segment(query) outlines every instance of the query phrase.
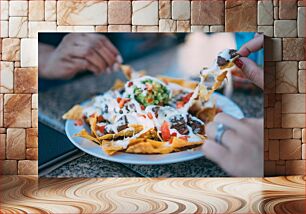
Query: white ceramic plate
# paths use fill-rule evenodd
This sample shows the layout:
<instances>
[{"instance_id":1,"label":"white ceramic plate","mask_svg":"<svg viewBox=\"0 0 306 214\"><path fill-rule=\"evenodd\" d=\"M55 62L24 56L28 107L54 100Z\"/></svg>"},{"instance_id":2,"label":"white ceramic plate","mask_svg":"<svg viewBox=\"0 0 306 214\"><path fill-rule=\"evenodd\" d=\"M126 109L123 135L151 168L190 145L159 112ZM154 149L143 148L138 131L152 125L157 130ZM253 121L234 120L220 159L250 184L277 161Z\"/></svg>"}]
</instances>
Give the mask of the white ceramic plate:
<instances>
[{"instance_id":1,"label":"white ceramic plate","mask_svg":"<svg viewBox=\"0 0 306 214\"><path fill-rule=\"evenodd\" d=\"M105 153L100 146L95 143L83 138L73 136L84 128L83 126L75 126L73 120L67 120L65 126L65 130L68 137L73 144L81 150L89 154L106 160L123 163L134 164L150 165L163 164L175 163L194 159L202 157L203 155L199 148L193 150L189 150L185 151L172 153L168 154L152 155L130 154L121 152L114 155L110 156ZM226 97L220 94L214 93L212 98L216 100L216 105L220 108L226 113L240 119L244 117L243 113L239 107L232 101Z\"/></svg>"}]
</instances>

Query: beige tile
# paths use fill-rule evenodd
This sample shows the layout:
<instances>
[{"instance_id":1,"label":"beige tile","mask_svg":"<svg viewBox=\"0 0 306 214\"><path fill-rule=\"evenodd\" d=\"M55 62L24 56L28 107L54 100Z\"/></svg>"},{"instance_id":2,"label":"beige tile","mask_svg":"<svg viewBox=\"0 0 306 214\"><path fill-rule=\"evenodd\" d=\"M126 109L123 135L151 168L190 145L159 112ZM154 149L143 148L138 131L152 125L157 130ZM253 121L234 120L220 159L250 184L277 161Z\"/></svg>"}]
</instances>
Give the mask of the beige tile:
<instances>
[{"instance_id":1,"label":"beige tile","mask_svg":"<svg viewBox=\"0 0 306 214\"><path fill-rule=\"evenodd\" d=\"M15 61L14 63L14 67L17 68L21 67L20 66L20 61Z\"/></svg>"},{"instance_id":2,"label":"beige tile","mask_svg":"<svg viewBox=\"0 0 306 214\"><path fill-rule=\"evenodd\" d=\"M304 69L305 71L306 67L306 61L300 61L299 64L299 69Z\"/></svg>"},{"instance_id":3,"label":"beige tile","mask_svg":"<svg viewBox=\"0 0 306 214\"><path fill-rule=\"evenodd\" d=\"M121 24L119 25L131 24L131 2L129 1L109 1L108 4L108 24Z\"/></svg>"},{"instance_id":4,"label":"beige tile","mask_svg":"<svg viewBox=\"0 0 306 214\"><path fill-rule=\"evenodd\" d=\"M159 32L175 32L176 30L176 21L171 19L160 19L159 22Z\"/></svg>"},{"instance_id":5,"label":"beige tile","mask_svg":"<svg viewBox=\"0 0 306 214\"><path fill-rule=\"evenodd\" d=\"M273 28L274 30L273 26L258 26L257 29L258 32L262 32L265 36L272 37L273 37L273 32L274 32Z\"/></svg>"},{"instance_id":6,"label":"beige tile","mask_svg":"<svg viewBox=\"0 0 306 214\"><path fill-rule=\"evenodd\" d=\"M274 7L273 14L273 16L274 20L278 20L279 18L279 7Z\"/></svg>"},{"instance_id":7,"label":"beige tile","mask_svg":"<svg viewBox=\"0 0 306 214\"><path fill-rule=\"evenodd\" d=\"M25 147L26 149L25 142L26 135L25 133L25 129L15 128L8 128L7 131L6 150L6 158L9 159L25 159Z\"/></svg>"},{"instance_id":8,"label":"beige tile","mask_svg":"<svg viewBox=\"0 0 306 214\"><path fill-rule=\"evenodd\" d=\"M302 159L305 160L306 158L306 144L302 144Z\"/></svg>"},{"instance_id":9,"label":"beige tile","mask_svg":"<svg viewBox=\"0 0 306 214\"><path fill-rule=\"evenodd\" d=\"M5 175L17 175L17 161L15 160L0 160L0 168L1 166L0 174Z\"/></svg>"},{"instance_id":10,"label":"beige tile","mask_svg":"<svg viewBox=\"0 0 306 214\"><path fill-rule=\"evenodd\" d=\"M30 128L26 129L26 147L29 148L37 148L38 146L38 129L36 128Z\"/></svg>"},{"instance_id":11,"label":"beige tile","mask_svg":"<svg viewBox=\"0 0 306 214\"><path fill-rule=\"evenodd\" d=\"M5 146L6 142L6 134L0 134L0 159L2 160L6 159L6 144Z\"/></svg>"},{"instance_id":12,"label":"beige tile","mask_svg":"<svg viewBox=\"0 0 306 214\"><path fill-rule=\"evenodd\" d=\"M139 32L158 32L158 26L136 26L136 31Z\"/></svg>"},{"instance_id":13,"label":"beige tile","mask_svg":"<svg viewBox=\"0 0 306 214\"><path fill-rule=\"evenodd\" d=\"M306 162L305 160L294 160L290 161L286 161L286 175L303 175L305 174L305 170Z\"/></svg>"},{"instance_id":14,"label":"beige tile","mask_svg":"<svg viewBox=\"0 0 306 214\"><path fill-rule=\"evenodd\" d=\"M14 63L12 62L7 62L1 61L0 66L0 71L1 69L0 76L0 92L3 93L12 93L13 91L13 77Z\"/></svg>"},{"instance_id":15,"label":"beige tile","mask_svg":"<svg viewBox=\"0 0 306 214\"><path fill-rule=\"evenodd\" d=\"M277 37L296 37L297 35L297 24L296 20L275 20L274 23L274 36Z\"/></svg>"},{"instance_id":16,"label":"beige tile","mask_svg":"<svg viewBox=\"0 0 306 214\"><path fill-rule=\"evenodd\" d=\"M16 61L20 60L20 39L14 38L6 38L2 40L2 60L11 61Z\"/></svg>"},{"instance_id":17,"label":"beige tile","mask_svg":"<svg viewBox=\"0 0 306 214\"><path fill-rule=\"evenodd\" d=\"M94 25L107 25L107 2L105 1L94 0L82 1L76 1L78 2L60 0L57 4L57 21L58 25Z\"/></svg>"},{"instance_id":18,"label":"beige tile","mask_svg":"<svg viewBox=\"0 0 306 214\"><path fill-rule=\"evenodd\" d=\"M305 1L303 0L299 0L297 4L298 4L299 7L305 7L306 5Z\"/></svg>"},{"instance_id":19,"label":"beige tile","mask_svg":"<svg viewBox=\"0 0 306 214\"><path fill-rule=\"evenodd\" d=\"M194 25L216 25L220 24L220 25L224 24L224 1L213 0L211 1L192 1L191 4L191 24Z\"/></svg>"},{"instance_id":20,"label":"beige tile","mask_svg":"<svg viewBox=\"0 0 306 214\"><path fill-rule=\"evenodd\" d=\"M282 59L282 42L280 38L265 38L264 43L264 47L265 47L264 51L264 55L265 61L281 61Z\"/></svg>"},{"instance_id":21,"label":"beige tile","mask_svg":"<svg viewBox=\"0 0 306 214\"><path fill-rule=\"evenodd\" d=\"M28 14L28 1L24 1L20 0L22 1L10 1L9 4L9 16L27 16Z\"/></svg>"},{"instance_id":22,"label":"beige tile","mask_svg":"<svg viewBox=\"0 0 306 214\"><path fill-rule=\"evenodd\" d=\"M9 16L9 2L4 0L2 1L0 1L0 20L2 21L4 20L8 20Z\"/></svg>"},{"instance_id":23,"label":"beige tile","mask_svg":"<svg viewBox=\"0 0 306 214\"><path fill-rule=\"evenodd\" d=\"M28 21L27 17L10 17L9 20L9 37L14 37L23 38L27 37L28 33L28 29L27 24L28 26Z\"/></svg>"},{"instance_id":24,"label":"beige tile","mask_svg":"<svg viewBox=\"0 0 306 214\"><path fill-rule=\"evenodd\" d=\"M190 22L188 21L177 21L177 32L190 32Z\"/></svg>"},{"instance_id":25,"label":"beige tile","mask_svg":"<svg viewBox=\"0 0 306 214\"><path fill-rule=\"evenodd\" d=\"M207 26L193 25L191 27L191 32L209 32L209 26L205 25Z\"/></svg>"},{"instance_id":26,"label":"beige tile","mask_svg":"<svg viewBox=\"0 0 306 214\"><path fill-rule=\"evenodd\" d=\"M189 20L190 18L190 2L188 1L180 1L174 0L176 1L172 1L172 19L177 20Z\"/></svg>"},{"instance_id":27,"label":"beige tile","mask_svg":"<svg viewBox=\"0 0 306 214\"><path fill-rule=\"evenodd\" d=\"M38 173L38 161L36 160L21 160L19 161L18 162L18 175L37 175Z\"/></svg>"},{"instance_id":28,"label":"beige tile","mask_svg":"<svg viewBox=\"0 0 306 214\"><path fill-rule=\"evenodd\" d=\"M293 138L296 139L301 139L302 137L302 129L298 128L294 128L293 131Z\"/></svg>"},{"instance_id":29,"label":"beige tile","mask_svg":"<svg viewBox=\"0 0 306 214\"><path fill-rule=\"evenodd\" d=\"M298 73L298 89L299 93L304 93L306 92L305 87L305 83L306 85L305 80L306 77L305 76L306 70L299 70Z\"/></svg>"},{"instance_id":30,"label":"beige tile","mask_svg":"<svg viewBox=\"0 0 306 214\"><path fill-rule=\"evenodd\" d=\"M279 6L279 0L273 0L273 6L276 6L274 7Z\"/></svg>"},{"instance_id":31,"label":"beige tile","mask_svg":"<svg viewBox=\"0 0 306 214\"><path fill-rule=\"evenodd\" d=\"M265 116L266 121L265 124L266 128L273 128L274 126L274 109L272 108L268 108L265 110L266 118Z\"/></svg>"},{"instance_id":32,"label":"beige tile","mask_svg":"<svg viewBox=\"0 0 306 214\"><path fill-rule=\"evenodd\" d=\"M306 114L283 114L282 117L282 127L285 128L304 128L305 126L305 120Z\"/></svg>"},{"instance_id":33,"label":"beige tile","mask_svg":"<svg viewBox=\"0 0 306 214\"><path fill-rule=\"evenodd\" d=\"M276 65L276 93L296 93L297 91L297 72L298 74L297 67L297 62L292 61L288 61L286 62L277 62Z\"/></svg>"},{"instance_id":34,"label":"beige tile","mask_svg":"<svg viewBox=\"0 0 306 214\"><path fill-rule=\"evenodd\" d=\"M298 37L305 37L305 13L306 7L299 7L298 10L297 26L298 32Z\"/></svg>"},{"instance_id":35,"label":"beige tile","mask_svg":"<svg viewBox=\"0 0 306 214\"><path fill-rule=\"evenodd\" d=\"M131 25L108 25L108 32L131 32Z\"/></svg>"},{"instance_id":36,"label":"beige tile","mask_svg":"<svg viewBox=\"0 0 306 214\"><path fill-rule=\"evenodd\" d=\"M137 26L133 25L132 28L132 32L137 32Z\"/></svg>"},{"instance_id":37,"label":"beige tile","mask_svg":"<svg viewBox=\"0 0 306 214\"><path fill-rule=\"evenodd\" d=\"M1 27L0 32L0 36L1 38L5 38L9 36L8 27L8 21L0 21L0 29Z\"/></svg>"},{"instance_id":38,"label":"beige tile","mask_svg":"<svg viewBox=\"0 0 306 214\"><path fill-rule=\"evenodd\" d=\"M305 102L306 102L305 95L306 94L284 94L282 98L282 113L306 113Z\"/></svg>"},{"instance_id":39,"label":"beige tile","mask_svg":"<svg viewBox=\"0 0 306 214\"><path fill-rule=\"evenodd\" d=\"M306 143L306 128L303 128L302 131L302 143Z\"/></svg>"},{"instance_id":40,"label":"beige tile","mask_svg":"<svg viewBox=\"0 0 306 214\"><path fill-rule=\"evenodd\" d=\"M6 128L0 128L0 134L6 134ZM3 113L3 106L1 110L1 107L0 109ZM2 94L2 96L3 96L3 95ZM1 97L1 96L0 95L0 97Z\"/></svg>"},{"instance_id":41,"label":"beige tile","mask_svg":"<svg viewBox=\"0 0 306 214\"><path fill-rule=\"evenodd\" d=\"M45 2L45 20L48 21L56 21L56 1L50 0L46 1Z\"/></svg>"},{"instance_id":42,"label":"beige tile","mask_svg":"<svg viewBox=\"0 0 306 214\"><path fill-rule=\"evenodd\" d=\"M279 0L279 18L282 19L296 19L297 17L297 12L296 8L297 4L296 5L297 1L295 0Z\"/></svg>"},{"instance_id":43,"label":"beige tile","mask_svg":"<svg viewBox=\"0 0 306 214\"><path fill-rule=\"evenodd\" d=\"M4 125L5 127L9 127L26 128L31 127L31 94L5 94L4 97Z\"/></svg>"},{"instance_id":44,"label":"beige tile","mask_svg":"<svg viewBox=\"0 0 306 214\"><path fill-rule=\"evenodd\" d=\"M38 109L38 94L32 94L32 109Z\"/></svg>"},{"instance_id":45,"label":"beige tile","mask_svg":"<svg viewBox=\"0 0 306 214\"><path fill-rule=\"evenodd\" d=\"M32 122L31 120L32 126L33 128L37 128L38 126L38 110L32 110Z\"/></svg>"},{"instance_id":46,"label":"beige tile","mask_svg":"<svg viewBox=\"0 0 306 214\"><path fill-rule=\"evenodd\" d=\"M105 25L100 25L102 26L96 26L95 29L96 32L107 32L107 27L109 26Z\"/></svg>"},{"instance_id":47,"label":"beige tile","mask_svg":"<svg viewBox=\"0 0 306 214\"><path fill-rule=\"evenodd\" d=\"M304 47L305 42L304 39L305 38L283 38L283 60L304 60L304 49L306 46Z\"/></svg>"},{"instance_id":48,"label":"beige tile","mask_svg":"<svg viewBox=\"0 0 306 214\"><path fill-rule=\"evenodd\" d=\"M268 145L269 149L268 147L269 155L269 160L279 160L279 140L269 140Z\"/></svg>"},{"instance_id":49,"label":"beige tile","mask_svg":"<svg viewBox=\"0 0 306 214\"><path fill-rule=\"evenodd\" d=\"M283 160L297 160L301 159L301 140L293 139L289 140L280 140L280 159Z\"/></svg>"},{"instance_id":50,"label":"beige tile","mask_svg":"<svg viewBox=\"0 0 306 214\"><path fill-rule=\"evenodd\" d=\"M272 0L261 0L263 1L258 1L258 5L257 12L258 13L257 17L257 21L258 25L273 25L273 4Z\"/></svg>"},{"instance_id":51,"label":"beige tile","mask_svg":"<svg viewBox=\"0 0 306 214\"><path fill-rule=\"evenodd\" d=\"M159 1L159 18L162 19L166 19L171 18L171 1Z\"/></svg>"},{"instance_id":52,"label":"beige tile","mask_svg":"<svg viewBox=\"0 0 306 214\"><path fill-rule=\"evenodd\" d=\"M285 129L277 128L275 129L269 129L269 139L291 139L292 137L292 129Z\"/></svg>"},{"instance_id":53,"label":"beige tile","mask_svg":"<svg viewBox=\"0 0 306 214\"><path fill-rule=\"evenodd\" d=\"M56 32L57 29L56 22L37 21L36 21L30 21L29 24L29 37L38 38L38 32Z\"/></svg>"},{"instance_id":54,"label":"beige tile","mask_svg":"<svg viewBox=\"0 0 306 214\"><path fill-rule=\"evenodd\" d=\"M158 25L158 2L156 1L133 1L132 4L132 24L135 25Z\"/></svg>"},{"instance_id":55,"label":"beige tile","mask_svg":"<svg viewBox=\"0 0 306 214\"><path fill-rule=\"evenodd\" d=\"M224 32L224 26L222 25L212 25L214 26L210 26L210 32Z\"/></svg>"},{"instance_id":56,"label":"beige tile","mask_svg":"<svg viewBox=\"0 0 306 214\"><path fill-rule=\"evenodd\" d=\"M37 93L38 87L38 77L37 79L38 73L38 69L36 68L16 68L14 74L14 92L17 93Z\"/></svg>"},{"instance_id":57,"label":"beige tile","mask_svg":"<svg viewBox=\"0 0 306 214\"><path fill-rule=\"evenodd\" d=\"M94 26L57 26L57 32L95 32L95 30Z\"/></svg>"},{"instance_id":58,"label":"beige tile","mask_svg":"<svg viewBox=\"0 0 306 214\"><path fill-rule=\"evenodd\" d=\"M31 38L24 38L26 39L21 39L21 67L37 67L38 65L38 44L37 39Z\"/></svg>"},{"instance_id":59,"label":"beige tile","mask_svg":"<svg viewBox=\"0 0 306 214\"><path fill-rule=\"evenodd\" d=\"M29 1L29 20L34 21L40 21L44 20L45 16L44 12L45 10L45 2L43 1L37 0L35 1Z\"/></svg>"},{"instance_id":60,"label":"beige tile","mask_svg":"<svg viewBox=\"0 0 306 214\"><path fill-rule=\"evenodd\" d=\"M29 160L38 160L38 148L30 148L26 149L26 159Z\"/></svg>"}]
</instances>

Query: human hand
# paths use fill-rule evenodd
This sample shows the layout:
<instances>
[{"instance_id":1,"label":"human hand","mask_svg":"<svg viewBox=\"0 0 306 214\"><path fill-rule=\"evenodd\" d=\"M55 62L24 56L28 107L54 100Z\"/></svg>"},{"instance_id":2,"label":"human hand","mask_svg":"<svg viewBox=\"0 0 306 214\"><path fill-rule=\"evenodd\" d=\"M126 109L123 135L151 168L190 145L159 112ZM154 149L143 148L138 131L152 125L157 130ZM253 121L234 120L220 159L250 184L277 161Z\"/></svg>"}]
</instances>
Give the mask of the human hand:
<instances>
[{"instance_id":1,"label":"human hand","mask_svg":"<svg viewBox=\"0 0 306 214\"><path fill-rule=\"evenodd\" d=\"M62 41L57 48L53 50L49 56L43 66L39 66L41 70L40 75L46 78L53 79L67 79L71 78L80 72L89 71L93 72L95 74L100 74L104 72L109 72L114 70L119 69L119 65L122 63L122 59L118 51L108 39L104 36L99 34L85 33L72 33L65 36Z\"/></svg>"},{"instance_id":2,"label":"human hand","mask_svg":"<svg viewBox=\"0 0 306 214\"><path fill-rule=\"evenodd\" d=\"M264 76L263 69L259 68L256 64L255 62L248 58L246 57L248 56L253 52L255 52L263 48L264 38L263 34L256 34L254 38L248 42L243 45L238 52L241 56L238 60L235 61L236 65L241 68L241 69L244 73L248 79L249 79L255 84L262 89L263 89L264 85Z\"/></svg>"},{"instance_id":3,"label":"human hand","mask_svg":"<svg viewBox=\"0 0 306 214\"><path fill-rule=\"evenodd\" d=\"M238 120L224 113L218 113L212 122L207 124L205 131L208 137L208 139L202 147L205 156L214 161L228 173L234 176L263 176L263 119L253 119L251 118ZM215 138L218 124L223 124L226 128L222 137L221 138L221 143L216 143Z\"/></svg>"}]
</instances>

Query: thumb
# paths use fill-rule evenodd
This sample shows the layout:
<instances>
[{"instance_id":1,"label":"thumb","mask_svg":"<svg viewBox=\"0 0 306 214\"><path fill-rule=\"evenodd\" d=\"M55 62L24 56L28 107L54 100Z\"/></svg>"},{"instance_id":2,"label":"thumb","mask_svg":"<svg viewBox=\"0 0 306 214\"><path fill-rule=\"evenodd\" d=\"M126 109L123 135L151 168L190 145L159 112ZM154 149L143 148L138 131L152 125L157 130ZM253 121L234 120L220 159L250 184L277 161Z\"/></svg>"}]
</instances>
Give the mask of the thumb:
<instances>
[{"instance_id":1,"label":"thumb","mask_svg":"<svg viewBox=\"0 0 306 214\"><path fill-rule=\"evenodd\" d=\"M264 88L264 76L263 69L259 68L256 63L250 59L245 57L241 57L239 58L242 63L242 66L239 66L242 70L246 77L259 87L262 89Z\"/></svg>"}]
</instances>

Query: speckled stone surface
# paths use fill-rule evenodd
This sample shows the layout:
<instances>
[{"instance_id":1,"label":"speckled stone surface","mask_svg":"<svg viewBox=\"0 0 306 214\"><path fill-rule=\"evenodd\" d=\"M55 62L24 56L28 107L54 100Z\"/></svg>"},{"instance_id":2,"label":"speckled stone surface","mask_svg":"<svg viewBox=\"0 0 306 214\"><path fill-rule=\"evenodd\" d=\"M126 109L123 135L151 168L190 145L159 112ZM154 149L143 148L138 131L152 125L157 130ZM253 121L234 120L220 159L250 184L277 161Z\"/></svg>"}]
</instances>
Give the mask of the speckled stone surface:
<instances>
[{"instance_id":1,"label":"speckled stone surface","mask_svg":"<svg viewBox=\"0 0 306 214\"><path fill-rule=\"evenodd\" d=\"M133 176L156 177L217 177L228 176L223 170L214 163L203 157L198 159L174 164L156 165L136 165L115 163L104 160L85 154L84 156L65 164L48 174L47 177L128 177ZM109 89L116 78L125 79L121 72L117 72L110 75L97 77L92 75L83 77L61 86L39 94L39 121L61 132L64 132L64 122L61 118L62 114L75 104L83 101L93 96L98 93L101 93ZM145 69L152 76L160 74L164 71L172 72L176 70L175 61L175 50L174 49L152 56L146 57L134 62L130 63L135 69ZM263 117L263 95L260 93L235 92L231 99L240 106L246 117Z\"/></svg>"}]
</instances>

